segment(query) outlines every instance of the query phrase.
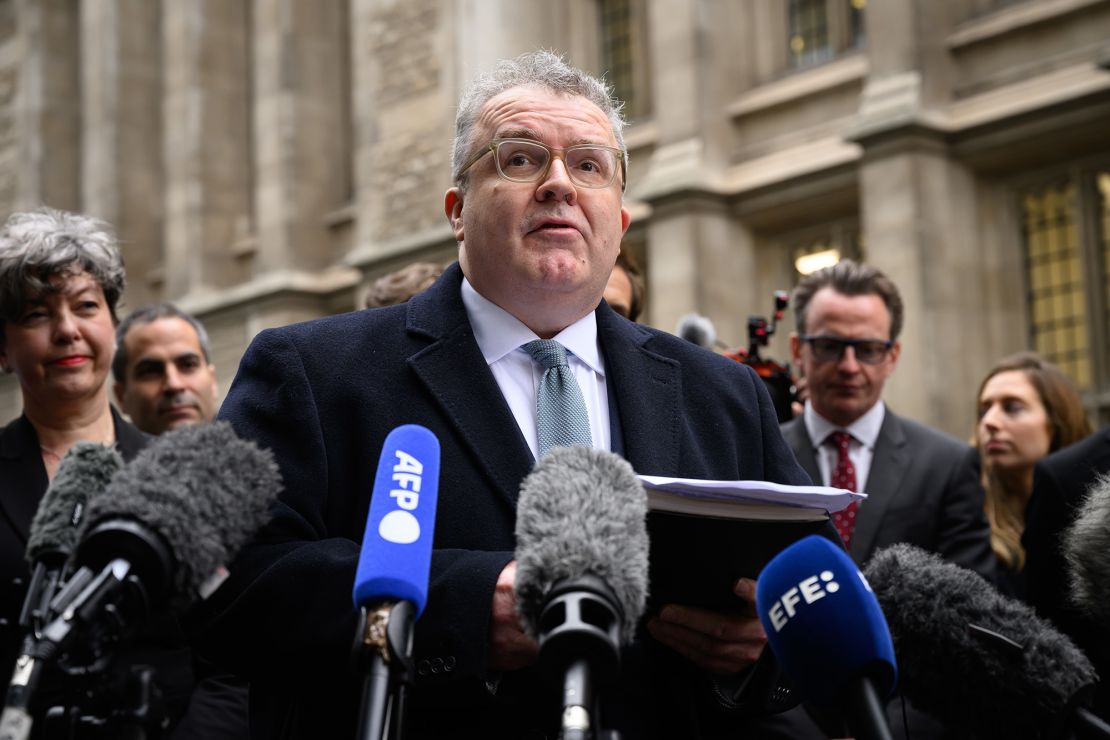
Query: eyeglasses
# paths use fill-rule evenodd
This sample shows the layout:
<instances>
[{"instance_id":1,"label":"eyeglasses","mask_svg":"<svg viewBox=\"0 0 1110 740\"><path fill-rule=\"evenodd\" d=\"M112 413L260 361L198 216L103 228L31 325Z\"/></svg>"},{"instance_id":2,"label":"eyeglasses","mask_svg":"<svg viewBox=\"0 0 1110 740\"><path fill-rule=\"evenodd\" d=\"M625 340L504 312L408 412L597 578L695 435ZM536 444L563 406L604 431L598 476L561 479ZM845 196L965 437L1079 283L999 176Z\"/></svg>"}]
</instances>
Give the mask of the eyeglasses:
<instances>
[{"instance_id":1,"label":"eyeglasses","mask_svg":"<svg viewBox=\"0 0 1110 740\"><path fill-rule=\"evenodd\" d=\"M544 180L554 159L561 157L571 181L576 185L587 188L603 188L612 184L619 168L622 178L622 191L624 187L625 170L624 153L618 148L595 144L582 144L560 149L555 149L535 140L511 138L494 139L461 169L460 176L489 152L494 152L497 171L502 178L514 182L531 183Z\"/></svg>"},{"instance_id":2,"label":"eyeglasses","mask_svg":"<svg viewBox=\"0 0 1110 740\"><path fill-rule=\"evenodd\" d=\"M857 360L863 364L872 365L878 365L885 359L893 344L893 340L857 339L849 339L826 336L802 336L802 340L810 345L816 359L821 363L839 362L846 348L851 347Z\"/></svg>"}]
</instances>

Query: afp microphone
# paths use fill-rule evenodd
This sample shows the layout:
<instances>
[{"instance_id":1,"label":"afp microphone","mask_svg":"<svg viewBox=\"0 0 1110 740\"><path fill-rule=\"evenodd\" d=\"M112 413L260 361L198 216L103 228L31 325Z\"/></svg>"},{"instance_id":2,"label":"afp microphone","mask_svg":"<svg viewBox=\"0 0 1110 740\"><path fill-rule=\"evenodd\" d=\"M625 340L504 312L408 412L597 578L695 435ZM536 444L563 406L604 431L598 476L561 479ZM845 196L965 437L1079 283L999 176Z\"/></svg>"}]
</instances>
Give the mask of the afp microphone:
<instances>
[{"instance_id":1,"label":"afp microphone","mask_svg":"<svg viewBox=\"0 0 1110 740\"><path fill-rule=\"evenodd\" d=\"M1097 730L1098 721L1081 708L1097 677L1088 659L1068 639L1035 615L1029 607L999 594L981 576L913 546L902 544L879 550L867 564L866 574L888 618L902 672L902 692L920 709L957 728L966 729L984 737L1065 738L1074 732L1081 737L1110 737Z\"/></svg>"},{"instance_id":2,"label":"afp microphone","mask_svg":"<svg viewBox=\"0 0 1110 740\"><path fill-rule=\"evenodd\" d=\"M386 738L390 722L399 727L403 723L405 686L411 679L413 624L423 612L427 599L440 469L440 445L432 432L420 425L399 426L388 434L379 458L353 590L354 606L361 611L356 650L366 672L357 738Z\"/></svg>"},{"instance_id":3,"label":"afp microphone","mask_svg":"<svg viewBox=\"0 0 1110 740\"><path fill-rule=\"evenodd\" d=\"M631 643L646 603L648 572L648 544L645 491L629 464L613 453L581 447L554 449L542 458L523 482L517 505L515 595L524 631L538 641L541 667L563 679L562 726L564 740L593 737L597 732L595 712L595 683L599 689L615 678L619 668L619 645Z\"/></svg>"},{"instance_id":4,"label":"afp microphone","mask_svg":"<svg viewBox=\"0 0 1110 740\"><path fill-rule=\"evenodd\" d=\"M884 701L893 691L898 676L891 636L879 604L865 578L845 552L826 539L812 534L786 548L771 560L757 578L757 609L772 651L806 703L842 710L856 738L881 740L892 737L885 717Z\"/></svg>"}]
</instances>

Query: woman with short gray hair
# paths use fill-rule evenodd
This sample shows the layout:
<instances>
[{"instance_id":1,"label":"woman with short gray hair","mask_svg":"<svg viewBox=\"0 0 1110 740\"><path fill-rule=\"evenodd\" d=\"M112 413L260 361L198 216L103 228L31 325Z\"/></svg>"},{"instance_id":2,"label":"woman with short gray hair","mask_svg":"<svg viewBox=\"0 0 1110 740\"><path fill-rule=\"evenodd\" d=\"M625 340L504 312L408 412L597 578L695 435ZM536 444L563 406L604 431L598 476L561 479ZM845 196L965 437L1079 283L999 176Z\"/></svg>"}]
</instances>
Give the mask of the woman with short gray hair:
<instances>
[{"instance_id":1,"label":"woman with short gray hair","mask_svg":"<svg viewBox=\"0 0 1110 740\"><path fill-rule=\"evenodd\" d=\"M65 453L79 440L115 445L126 459L143 447L146 437L111 409L106 381L115 348L116 307L124 287L124 267L115 238L104 223L85 216L46 208L12 215L0 229L0 369L18 379L24 412L0 430L0 674L9 675L19 643L18 615L29 573L24 557L31 520Z\"/></svg>"},{"instance_id":2,"label":"woman with short gray hair","mask_svg":"<svg viewBox=\"0 0 1110 740\"><path fill-rule=\"evenodd\" d=\"M46 481L52 478L62 455L78 440L115 443L117 437L105 382L114 351L116 307L124 286L124 267L115 238L104 223L85 216L46 208L11 216L0 231L0 368L6 373L14 373L19 382L25 412L14 424L29 424L36 440Z\"/></svg>"}]
</instances>

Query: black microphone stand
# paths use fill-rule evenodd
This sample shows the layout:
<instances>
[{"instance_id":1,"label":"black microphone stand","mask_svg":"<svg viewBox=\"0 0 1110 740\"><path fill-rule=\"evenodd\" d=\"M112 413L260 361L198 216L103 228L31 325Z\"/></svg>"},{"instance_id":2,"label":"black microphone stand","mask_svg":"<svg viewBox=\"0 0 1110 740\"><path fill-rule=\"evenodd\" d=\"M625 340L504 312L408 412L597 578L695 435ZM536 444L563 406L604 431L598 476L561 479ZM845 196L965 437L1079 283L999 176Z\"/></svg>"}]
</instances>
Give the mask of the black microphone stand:
<instances>
[{"instance_id":1,"label":"black microphone stand","mask_svg":"<svg viewBox=\"0 0 1110 740\"><path fill-rule=\"evenodd\" d=\"M619 627L622 616L616 600L607 584L594 576L587 575L561 582L549 594L540 616L539 661L549 674L554 674L562 679L562 707L560 740L620 740L616 730L600 730L599 695L597 689L613 682L620 670Z\"/></svg>"},{"instance_id":2,"label":"black microphone stand","mask_svg":"<svg viewBox=\"0 0 1110 740\"><path fill-rule=\"evenodd\" d=\"M111 664L115 649L135 624L144 622L151 609L151 596L131 563L117 558L104 565L98 573L81 567L46 607L27 612L34 621L50 620L27 637L10 684L0 722L0 740L28 740L34 723L31 703L45 668L52 665L61 686L76 690L77 704L48 707L41 718L43 723L38 736L47 740L112 737L122 740L146 740L160 736L158 730L164 718L152 668L130 676L126 688L130 695L119 697L95 683ZM104 711L90 714L77 705L92 702Z\"/></svg>"},{"instance_id":3,"label":"black microphone stand","mask_svg":"<svg viewBox=\"0 0 1110 740\"><path fill-rule=\"evenodd\" d=\"M845 694L848 717L848 725L857 740L892 740L893 736L887 722L883 701L874 685L868 676L864 675L854 679L850 688Z\"/></svg>"},{"instance_id":4,"label":"black microphone stand","mask_svg":"<svg viewBox=\"0 0 1110 740\"><path fill-rule=\"evenodd\" d=\"M1074 737L1078 740L1110 740L1110 725L1100 717L1084 707L1076 707L1072 723Z\"/></svg>"},{"instance_id":5,"label":"black microphone stand","mask_svg":"<svg viewBox=\"0 0 1110 740\"><path fill-rule=\"evenodd\" d=\"M359 672L364 674L362 698L357 735L358 740L398 740L402 737L407 691L413 682L414 672L412 649L415 615L415 607L412 602L405 600L397 602L386 602L371 610L361 606L354 655Z\"/></svg>"}]
</instances>

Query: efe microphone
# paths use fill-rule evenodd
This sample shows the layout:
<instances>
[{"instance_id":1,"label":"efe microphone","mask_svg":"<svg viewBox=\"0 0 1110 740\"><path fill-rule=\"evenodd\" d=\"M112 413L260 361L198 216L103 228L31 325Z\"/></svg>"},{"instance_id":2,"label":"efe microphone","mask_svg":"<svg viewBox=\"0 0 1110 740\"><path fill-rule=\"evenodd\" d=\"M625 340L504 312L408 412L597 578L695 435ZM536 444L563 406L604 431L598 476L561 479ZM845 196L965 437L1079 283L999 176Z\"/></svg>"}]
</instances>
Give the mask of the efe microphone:
<instances>
[{"instance_id":1,"label":"efe microphone","mask_svg":"<svg viewBox=\"0 0 1110 740\"><path fill-rule=\"evenodd\" d=\"M596 709L597 691L617 677L620 645L631 643L646 603L649 547L646 525L646 495L630 464L613 453L581 447L554 449L544 456L522 483L517 507L515 595L524 631L539 642L539 663L550 673L562 678L563 692L562 739L583 740L596 736L599 724Z\"/></svg>"},{"instance_id":2,"label":"efe microphone","mask_svg":"<svg viewBox=\"0 0 1110 740\"><path fill-rule=\"evenodd\" d=\"M784 549L767 564L757 579L757 609L772 651L804 701L820 706L842 709L856 738L885 740L892 737L882 704L894 689L898 671L891 638L883 613L866 579L846 553L827 539L812 534Z\"/></svg>"},{"instance_id":3,"label":"efe microphone","mask_svg":"<svg viewBox=\"0 0 1110 740\"><path fill-rule=\"evenodd\" d=\"M392 725L398 735L404 716L405 688L412 679L412 646L414 621L423 613L427 598L440 470L440 445L431 430L413 424L397 427L387 437L380 455L353 590L354 606L360 610L360 622L356 639L356 655L366 672L357 738L386 738Z\"/></svg>"}]
</instances>

